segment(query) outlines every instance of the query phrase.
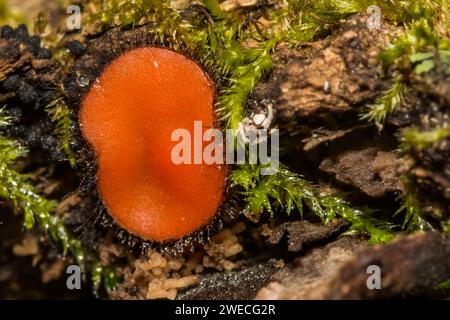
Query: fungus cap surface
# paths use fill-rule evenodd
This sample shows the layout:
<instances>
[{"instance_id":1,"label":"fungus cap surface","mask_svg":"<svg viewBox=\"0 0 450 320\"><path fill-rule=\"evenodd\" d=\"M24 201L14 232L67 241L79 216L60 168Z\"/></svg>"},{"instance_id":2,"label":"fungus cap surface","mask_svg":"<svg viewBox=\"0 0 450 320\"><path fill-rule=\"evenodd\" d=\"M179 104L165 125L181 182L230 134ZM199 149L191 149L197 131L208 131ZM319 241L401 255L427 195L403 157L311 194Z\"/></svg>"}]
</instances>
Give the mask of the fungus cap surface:
<instances>
[{"instance_id":1,"label":"fungus cap surface","mask_svg":"<svg viewBox=\"0 0 450 320\"><path fill-rule=\"evenodd\" d=\"M167 49L152 47L132 49L112 61L95 81L82 101L79 114L82 133L95 152L98 164L97 183L101 197L109 213L123 229L146 240L161 241L178 239L203 226L216 214L221 203L226 186L227 167L223 166L202 164L174 164L171 159L171 150L178 143L170 141L174 129L185 128L192 134L194 121L202 121L203 131L213 127L215 118L213 109L214 87L209 77L195 62L182 55Z\"/></svg>"}]
</instances>

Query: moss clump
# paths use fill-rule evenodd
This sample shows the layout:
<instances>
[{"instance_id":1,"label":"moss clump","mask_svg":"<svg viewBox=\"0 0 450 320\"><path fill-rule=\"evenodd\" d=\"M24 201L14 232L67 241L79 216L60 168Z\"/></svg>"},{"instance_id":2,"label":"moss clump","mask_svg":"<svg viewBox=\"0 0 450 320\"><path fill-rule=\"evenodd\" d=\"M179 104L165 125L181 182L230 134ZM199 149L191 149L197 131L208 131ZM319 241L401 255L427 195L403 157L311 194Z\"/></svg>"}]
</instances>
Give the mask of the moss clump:
<instances>
[{"instance_id":1,"label":"moss clump","mask_svg":"<svg viewBox=\"0 0 450 320\"><path fill-rule=\"evenodd\" d=\"M406 191L403 197L403 203L397 211L396 214L404 214L404 221L402 227L405 230L409 232L418 231L430 231L434 229L430 222L426 218L423 212L416 193L415 193L412 179L408 175L404 175L403 179Z\"/></svg>"},{"instance_id":2,"label":"moss clump","mask_svg":"<svg viewBox=\"0 0 450 320\"><path fill-rule=\"evenodd\" d=\"M62 252L65 257L69 253L81 268L84 276L88 269L87 251L83 246L80 240L73 236L59 216L55 215L55 212L58 202L54 200L48 200L41 196L29 181L29 175L20 173L13 168L14 164L21 159L27 156L27 151L20 143L1 134L2 130L10 124L10 119L3 115L3 110L0 110L0 197L8 201L17 211L21 211L24 215L24 228L29 229L40 227L56 242L62 246ZM104 267L99 264L94 262L95 268L91 268L92 272L92 280L94 292L98 292L101 282L107 290L112 290L118 280L113 271L108 267Z\"/></svg>"},{"instance_id":3,"label":"moss clump","mask_svg":"<svg viewBox=\"0 0 450 320\"><path fill-rule=\"evenodd\" d=\"M75 153L72 148L73 140L73 132L74 124L72 118L72 113L62 98L58 98L51 102L46 108L46 110L50 118L55 125L55 134L58 136L61 150L63 151L69 161L70 165L74 168L76 167L76 157Z\"/></svg>"},{"instance_id":4,"label":"moss clump","mask_svg":"<svg viewBox=\"0 0 450 320\"><path fill-rule=\"evenodd\" d=\"M364 120L366 119L376 124L381 127L385 121L387 117L400 107L402 103L404 94L406 87L399 76L395 79L394 79L389 89L381 96L376 100L374 104L369 105L369 110L360 117Z\"/></svg>"},{"instance_id":5,"label":"moss clump","mask_svg":"<svg viewBox=\"0 0 450 320\"><path fill-rule=\"evenodd\" d=\"M108 295L112 293L118 284L121 280L116 273L114 267L110 266L103 266L98 260L93 263L91 268L91 272L92 290L95 296L99 298L99 292L102 287Z\"/></svg>"},{"instance_id":6,"label":"moss clump","mask_svg":"<svg viewBox=\"0 0 450 320\"><path fill-rule=\"evenodd\" d=\"M405 129L402 135L402 150L406 152L413 150L417 151L421 151L426 148L435 146L444 139L450 136L450 127L445 126L443 127L437 127L427 131L421 131L417 128L413 127Z\"/></svg>"},{"instance_id":7,"label":"moss clump","mask_svg":"<svg viewBox=\"0 0 450 320\"><path fill-rule=\"evenodd\" d=\"M12 166L20 159L27 155L27 150L17 142L4 136L0 136L0 197L9 201L18 210L23 211L24 217L24 227L29 230L38 224L56 241L62 245L64 255L70 251L80 266L84 266L85 254L79 241L71 236L69 232L64 225L60 218L53 214L57 206L57 202L53 200L48 200L39 195L35 189L29 182L28 175L17 172ZM0 115L0 130L9 124L9 120L7 117Z\"/></svg>"},{"instance_id":8,"label":"moss clump","mask_svg":"<svg viewBox=\"0 0 450 320\"><path fill-rule=\"evenodd\" d=\"M260 176L261 166L253 165L245 165L231 173L233 186L239 186L243 191L247 204L244 213L252 220L258 220L264 209L273 216L278 208L289 214L296 209L302 218L305 206L312 213L320 218L324 224L338 217L342 218L351 224L347 234L365 234L369 236L371 243L386 243L394 237L393 224L374 218L373 213L370 209L360 209L353 207L345 200L337 196L318 193L316 189L299 175L292 173L286 167L281 167L274 175Z\"/></svg>"},{"instance_id":9,"label":"moss clump","mask_svg":"<svg viewBox=\"0 0 450 320\"><path fill-rule=\"evenodd\" d=\"M10 25L14 27L16 27L20 25L21 24L29 25L29 23L23 14L23 13L18 10L14 8L10 8L7 4L5 0L0 0L0 25Z\"/></svg>"},{"instance_id":10,"label":"moss clump","mask_svg":"<svg viewBox=\"0 0 450 320\"><path fill-rule=\"evenodd\" d=\"M450 18L450 6L448 0L434 1L418 1L398 2L399 10L389 9L382 10L383 14L394 21L404 23L405 31L394 38L389 46L381 53L380 58L383 63L387 80L391 81L391 87L373 103L361 117L374 123L380 128L394 115L401 109L403 113L408 113L405 119L411 119L417 117L417 112L425 114L432 112L430 106L419 107L421 110L412 110L411 103L405 105L403 97L413 92L420 92L429 97L431 93L420 84L427 78L439 82L450 74L450 26L448 22ZM423 126L419 124L422 120L410 120L409 126L403 129L400 134L399 147L405 155L409 155L416 160L424 155L421 152L428 148L434 148L450 134L446 124L434 120L435 124L433 128L427 124ZM408 174L404 176L405 193L403 197L403 203L397 212L405 214L403 226L407 231L422 230L430 230L432 227L421 207L417 192L416 181L412 175ZM446 114L445 107L440 106L442 114ZM438 104L442 104L442 98ZM431 150L427 151L430 156Z\"/></svg>"}]
</instances>

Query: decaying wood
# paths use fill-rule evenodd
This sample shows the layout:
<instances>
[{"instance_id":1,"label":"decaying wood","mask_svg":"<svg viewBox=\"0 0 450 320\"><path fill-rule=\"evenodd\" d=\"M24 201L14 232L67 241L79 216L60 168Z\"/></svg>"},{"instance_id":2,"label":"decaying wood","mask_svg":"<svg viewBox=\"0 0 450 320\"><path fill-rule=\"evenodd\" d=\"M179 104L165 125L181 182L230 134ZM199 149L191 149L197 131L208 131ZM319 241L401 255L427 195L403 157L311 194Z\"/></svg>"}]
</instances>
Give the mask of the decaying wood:
<instances>
[{"instance_id":1,"label":"decaying wood","mask_svg":"<svg viewBox=\"0 0 450 320\"><path fill-rule=\"evenodd\" d=\"M347 261L351 260L354 253L360 249L365 247L366 243L357 239L347 237L343 237L334 242L328 244L324 246L313 249L304 255L296 258L279 271L272 276L268 285L261 289L256 296L256 299L286 299L290 300L305 299L323 299L329 290L329 285L336 276L336 271Z\"/></svg>"},{"instance_id":2,"label":"decaying wood","mask_svg":"<svg viewBox=\"0 0 450 320\"><path fill-rule=\"evenodd\" d=\"M387 245L368 248L360 252L349 262L343 265L335 278L330 285L325 298L338 299L361 299L386 298L418 295L428 291L442 282L450 278L450 237L436 232L431 232L403 238ZM367 267L371 265L379 266L381 271L381 289L368 290L367 283L368 274Z\"/></svg>"},{"instance_id":3,"label":"decaying wood","mask_svg":"<svg viewBox=\"0 0 450 320\"><path fill-rule=\"evenodd\" d=\"M308 248L319 245L322 243L329 241L340 234L347 229L348 225L346 222L341 219L336 219L327 224L316 224L311 223L306 220L293 222L287 222L277 226L270 230L269 236L266 242L273 245L282 243L284 237L286 237L287 247L287 252L301 252Z\"/></svg>"},{"instance_id":4,"label":"decaying wood","mask_svg":"<svg viewBox=\"0 0 450 320\"><path fill-rule=\"evenodd\" d=\"M431 232L402 238L388 245L364 248L359 242L350 238L343 238L322 248L316 248L303 257L298 258L284 268L273 275L269 284L258 292L257 298L264 299L360 299L395 298L425 294L450 277L450 237L435 232ZM368 271L368 267L373 265L380 267L381 289L369 289L367 284L369 276L373 274Z\"/></svg>"}]
</instances>

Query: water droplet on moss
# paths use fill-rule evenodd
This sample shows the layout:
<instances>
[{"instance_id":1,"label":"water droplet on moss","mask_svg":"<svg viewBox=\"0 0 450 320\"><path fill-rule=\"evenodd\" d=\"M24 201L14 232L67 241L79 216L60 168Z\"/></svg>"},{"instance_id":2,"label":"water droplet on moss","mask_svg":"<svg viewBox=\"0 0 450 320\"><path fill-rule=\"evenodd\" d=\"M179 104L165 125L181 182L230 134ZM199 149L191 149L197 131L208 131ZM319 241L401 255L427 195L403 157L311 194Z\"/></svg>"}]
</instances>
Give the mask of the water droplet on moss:
<instances>
[{"instance_id":1,"label":"water droplet on moss","mask_svg":"<svg viewBox=\"0 0 450 320\"><path fill-rule=\"evenodd\" d=\"M79 86L83 87L87 87L90 83L90 80L88 76L81 74L77 76L76 82Z\"/></svg>"}]
</instances>

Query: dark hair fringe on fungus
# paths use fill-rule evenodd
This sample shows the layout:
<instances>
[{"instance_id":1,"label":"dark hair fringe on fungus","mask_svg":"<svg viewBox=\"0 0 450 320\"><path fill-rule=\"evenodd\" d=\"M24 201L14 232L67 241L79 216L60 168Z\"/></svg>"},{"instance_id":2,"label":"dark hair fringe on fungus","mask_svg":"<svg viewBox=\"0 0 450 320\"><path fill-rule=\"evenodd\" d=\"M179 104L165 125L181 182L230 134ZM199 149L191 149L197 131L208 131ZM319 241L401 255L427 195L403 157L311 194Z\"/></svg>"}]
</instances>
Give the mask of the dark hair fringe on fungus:
<instances>
[{"instance_id":1,"label":"dark hair fringe on fungus","mask_svg":"<svg viewBox=\"0 0 450 320\"><path fill-rule=\"evenodd\" d=\"M64 81L65 99L76 117L74 135L77 142L76 151L78 155L78 166L82 171L82 175L79 190L80 196L84 199L90 199L95 206L94 212L82 212L82 223L79 227L82 233L94 232L95 228L112 229L117 240L132 249L144 252L149 248L153 248L163 253L173 255L180 255L188 251L192 251L197 247L208 243L212 235L221 230L224 223L234 220L241 209L237 190L231 186L229 167L221 201L214 215L207 224L201 226L194 231L178 239L160 242L143 239L119 226L108 212L97 187L97 180L98 164L95 152L82 135L78 112L84 97L88 93L91 86L111 62L128 51L139 48L150 47L169 49L184 56L197 63L214 83L214 107L222 85L220 72L202 58L199 52L190 49L182 40L176 39L162 41L151 30L151 26L147 25L127 30L119 28L110 29L99 36L88 40L83 45L77 44L76 60L72 69ZM214 127L223 129L227 126L221 121L222 117L215 113L214 120Z\"/></svg>"}]
</instances>

